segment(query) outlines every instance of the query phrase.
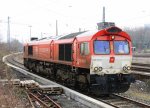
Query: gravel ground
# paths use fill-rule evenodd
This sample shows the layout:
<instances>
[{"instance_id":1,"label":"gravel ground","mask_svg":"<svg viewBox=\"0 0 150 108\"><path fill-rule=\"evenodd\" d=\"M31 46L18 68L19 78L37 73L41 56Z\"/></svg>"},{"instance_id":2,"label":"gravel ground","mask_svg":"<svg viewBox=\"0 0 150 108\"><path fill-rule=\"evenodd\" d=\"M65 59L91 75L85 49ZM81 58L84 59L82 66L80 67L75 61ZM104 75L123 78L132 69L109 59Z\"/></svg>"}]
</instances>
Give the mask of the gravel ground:
<instances>
[{"instance_id":1,"label":"gravel ground","mask_svg":"<svg viewBox=\"0 0 150 108\"><path fill-rule=\"evenodd\" d=\"M0 108L31 108L29 104L28 105L28 101L25 100L27 100L22 89L19 88L14 86L11 82L7 82L9 83L6 85L5 85L2 83L0 83ZM11 69L6 66L2 61L2 57L8 54L9 54L9 52L3 49L1 48L3 47L0 47L1 51L0 52L0 80L6 79L10 79L14 77L15 76L11 74Z\"/></svg>"},{"instance_id":2,"label":"gravel ground","mask_svg":"<svg viewBox=\"0 0 150 108\"><path fill-rule=\"evenodd\" d=\"M64 94L61 95L55 96L51 96L51 98L61 105L63 108L90 108L84 105L69 98Z\"/></svg>"},{"instance_id":3,"label":"gravel ground","mask_svg":"<svg viewBox=\"0 0 150 108\"><path fill-rule=\"evenodd\" d=\"M121 93L121 95L137 101L148 104L150 105L150 92L149 87L150 89L149 83L148 83L150 80L148 81L144 81L136 80L136 82L131 84L130 88L127 92L123 93Z\"/></svg>"},{"instance_id":4,"label":"gravel ground","mask_svg":"<svg viewBox=\"0 0 150 108\"><path fill-rule=\"evenodd\" d=\"M26 98L25 90L21 88L17 87L11 84L13 83L9 82L7 83L9 84L5 85L2 83L0 83L0 108L31 108L31 106L29 104L27 97ZM0 65L0 80L7 79L12 79L14 78L14 74L10 73L12 72L12 70L8 68L7 69L5 65L1 66L3 65Z\"/></svg>"}]
</instances>

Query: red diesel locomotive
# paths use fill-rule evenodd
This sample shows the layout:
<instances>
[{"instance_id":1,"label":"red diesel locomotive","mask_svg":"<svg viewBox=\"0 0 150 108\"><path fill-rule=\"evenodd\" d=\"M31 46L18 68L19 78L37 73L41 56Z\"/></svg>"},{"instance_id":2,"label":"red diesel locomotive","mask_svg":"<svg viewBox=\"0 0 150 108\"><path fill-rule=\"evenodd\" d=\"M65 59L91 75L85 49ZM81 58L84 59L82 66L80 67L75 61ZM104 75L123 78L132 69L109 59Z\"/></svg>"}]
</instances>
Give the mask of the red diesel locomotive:
<instances>
[{"instance_id":1,"label":"red diesel locomotive","mask_svg":"<svg viewBox=\"0 0 150 108\"><path fill-rule=\"evenodd\" d=\"M130 36L119 28L115 26L113 26L100 30L92 31L88 31L73 33L64 36L60 36L56 38L47 39L43 40L32 41L24 45L24 66L33 71L39 73L44 73L51 77L60 81L67 85L71 86L76 87L83 90L87 89L94 93L99 94L103 94L118 93L127 91L132 81L132 77L130 73L131 71L132 51L131 46L132 48L131 40Z\"/></svg>"}]
</instances>

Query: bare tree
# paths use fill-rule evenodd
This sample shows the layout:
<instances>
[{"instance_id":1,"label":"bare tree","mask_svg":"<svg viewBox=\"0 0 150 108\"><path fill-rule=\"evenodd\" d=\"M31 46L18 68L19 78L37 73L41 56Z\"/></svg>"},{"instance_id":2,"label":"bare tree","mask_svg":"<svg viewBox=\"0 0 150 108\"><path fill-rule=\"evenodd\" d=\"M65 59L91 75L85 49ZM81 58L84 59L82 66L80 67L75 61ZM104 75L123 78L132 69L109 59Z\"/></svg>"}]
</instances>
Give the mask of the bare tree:
<instances>
[{"instance_id":1,"label":"bare tree","mask_svg":"<svg viewBox=\"0 0 150 108\"><path fill-rule=\"evenodd\" d=\"M17 52L22 51L23 47L22 43L21 43L16 39L12 39L11 43L10 41L11 47L11 51L13 51Z\"/></svg>"},{"instance_id":2,"label":"bare tree","mask_svg":"<svg viewBox=\"0 0 150 108\"><path fill-rule=\"evenodd\" d=\"M128 35L129 33L132 39L133 46L136 47L137 51L141 51L140 52L144 50L145 49L150 49L150 28L131 28L133 29L129 28L125 28L125 31L128 32Z\"/></svg>"},{"instance_id":3,"label":"bare tree","mask_svg":"<svg viewBox=\"0 0 150 108\"><path fill-rule=\"evenodd\" d=\"M0 32L0 44L2 41L2 36Z\"/></svg>"}]
</instances>

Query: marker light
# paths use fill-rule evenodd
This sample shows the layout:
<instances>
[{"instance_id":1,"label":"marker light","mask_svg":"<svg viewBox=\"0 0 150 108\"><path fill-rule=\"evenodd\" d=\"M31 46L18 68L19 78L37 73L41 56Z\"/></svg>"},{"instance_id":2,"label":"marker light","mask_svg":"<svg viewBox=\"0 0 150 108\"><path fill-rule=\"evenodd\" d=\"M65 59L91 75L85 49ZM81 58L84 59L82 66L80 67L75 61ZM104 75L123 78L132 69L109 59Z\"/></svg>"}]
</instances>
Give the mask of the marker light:
<instances>
[{"instance_id":1,"label":"marker light","mask_svg":"<svg viewBox=\"0 0 150 108\"><path fill-rule=\"evenodd\" d=\"M112 63L114 63L115 59L115 57L110 57L110 58L109 62Z\"/></svg>"},{"instance_id":2,"label":"marker light","mask_svg":"<svg viewBox=\"0 0 150 108\"><path fill-rule=\"evenodd\" d=\"M131 67L129 66L128 65L127 70L131 70Z\"/></svg>"},{"instance_id":3,"label":"marker light","mask_svg":"<svg viewBox=\"0 0 150 108\"><path fill-rule=\"evenodd\" d=\"M111 39L114 40L115 38L114 34L112 37L111 35Z\"/></svg>"}]
</instances>

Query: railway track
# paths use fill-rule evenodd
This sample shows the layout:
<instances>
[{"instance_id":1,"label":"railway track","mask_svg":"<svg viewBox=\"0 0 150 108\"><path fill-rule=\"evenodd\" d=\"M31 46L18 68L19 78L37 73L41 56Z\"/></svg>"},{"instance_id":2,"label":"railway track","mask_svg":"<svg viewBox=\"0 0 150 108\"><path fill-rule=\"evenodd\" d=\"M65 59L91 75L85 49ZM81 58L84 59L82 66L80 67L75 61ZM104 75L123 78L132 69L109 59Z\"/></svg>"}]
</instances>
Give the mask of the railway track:
<instances>
[{"instance_id":1,"label":"railway track","mask_svg":"<svg viewBox=\"0 0 150 108\"><path fill-rule=\"evenodd\" d=\"M139 71L143 72L147 73L145 72L149 73L150 71L150 54L137 54L133 56L132 66L132 70L135 71Z\"/></svg>"},{"instance_id":2,"label":"railway track","mask_svg":"<svg viewBox=\"0 0 150 108\"><path fill-rule=\"evenodd\" d=\"M132 63L132 68L130 68L134 71L137 71L146 72L150 73L150 64L136 63Z\"/></svg>"},{"instance_id":3,"label":"railway track","mask_svg":"<svg viewBox=\"0 0 150 108\"><path fill-rule=\"evenodd\" d=\"M150 53L146 53L144 54L133 54L133 57L141 57L146 58L150 57Z\"/></svg>"},{"instance_id":4,"label":"railway track","mask_svg":"<svg viewBox=\"0 0 150 108\"><path fill-rule=\"evenodd\" d=\"M27 92L30 102L31 103L35 104L33 105L38 107L42 108L40 107L45 108L63 108L57 103L47 94L40 93L39 91L33 90L28 89Z\"/></svg>"},{"instance_id":5,"label":"railway track","mask_svg":"<svg viewBox=\"0 0 150 108\"><path fill-rule=\"evenodd\" d=\"M122 96L117 94L112 94L108 97L101 98L97 98L97 99L106 103L115 107L116 108L150 108L150 106L146 104L133 100Z\"/></svg>"}]
</instances>

